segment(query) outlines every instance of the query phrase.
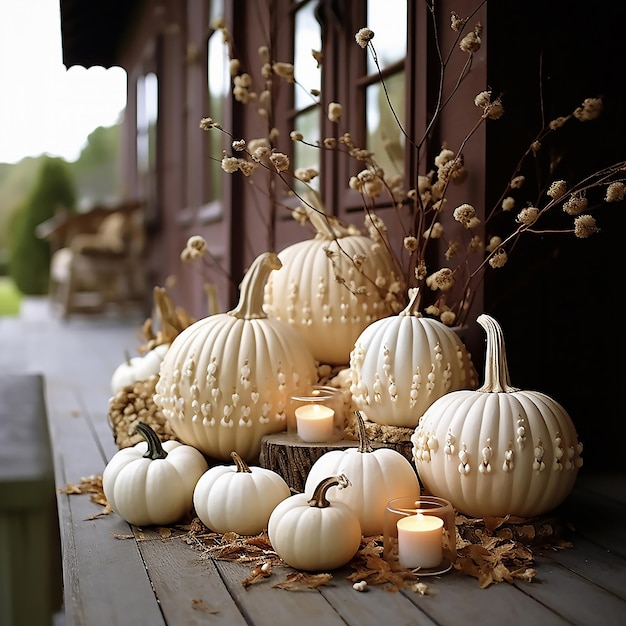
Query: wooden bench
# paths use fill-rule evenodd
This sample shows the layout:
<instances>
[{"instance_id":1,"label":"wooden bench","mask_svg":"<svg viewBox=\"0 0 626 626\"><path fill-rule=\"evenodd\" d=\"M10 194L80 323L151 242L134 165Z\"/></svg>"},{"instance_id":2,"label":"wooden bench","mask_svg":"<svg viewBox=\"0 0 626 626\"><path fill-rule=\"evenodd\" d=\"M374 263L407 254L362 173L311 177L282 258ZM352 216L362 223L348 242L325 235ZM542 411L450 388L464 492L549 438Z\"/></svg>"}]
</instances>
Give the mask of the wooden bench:
<instances>
[{"instance_id":1,"label":"wooden bench","mask_svg":"<svg viewBox=\"0 0 626 626\"><path fill-rule=\"evenodd\" d=\"M60 546L56 502L54 494L54 475L44 398L42 377L37 375L0 376L0 623L7 626L49 626L52 622L52 617L62 604Z\"/></svg>"}]
</instances>

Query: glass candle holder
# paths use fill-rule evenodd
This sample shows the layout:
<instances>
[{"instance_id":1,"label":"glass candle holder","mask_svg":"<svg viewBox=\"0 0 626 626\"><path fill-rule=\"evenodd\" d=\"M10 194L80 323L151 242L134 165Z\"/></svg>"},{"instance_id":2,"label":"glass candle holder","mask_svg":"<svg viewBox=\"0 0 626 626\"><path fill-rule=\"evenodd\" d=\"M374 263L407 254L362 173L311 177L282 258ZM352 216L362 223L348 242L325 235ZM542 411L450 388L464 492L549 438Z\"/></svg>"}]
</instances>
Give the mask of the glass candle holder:
<instances>
[{"instance_id":1,"label":"glass candle holder","mask_svg":"<svg viewBox=\"0 0 626 626\"><path fill-rule=\"evenodd\" d=\"M450 501L434 496L423 495L416 499L408 496L391 499L386 506L383 531L384 549L384 559L394 568L415 569L419 576L438 575L449 571L456 560L456 538L455 513Z\"/></svg>"},{"instance_id":2,"label":"glass candle holder","mask_svg":"<svg viewBox=\"0 0 626 626\"><path fill-rule=\"evenodd\" d=\"M292 396L287 411L287 430L289 434L297 435L298 433L296 414L296 409L306 405L315 406L323 406L334 411L332 432L329 435L326 441L337 441L343 439L345 426L344 397L341 390L330 386L318 385L314 385L306 388L297 390Z\"/></svg>"}]
</instances>

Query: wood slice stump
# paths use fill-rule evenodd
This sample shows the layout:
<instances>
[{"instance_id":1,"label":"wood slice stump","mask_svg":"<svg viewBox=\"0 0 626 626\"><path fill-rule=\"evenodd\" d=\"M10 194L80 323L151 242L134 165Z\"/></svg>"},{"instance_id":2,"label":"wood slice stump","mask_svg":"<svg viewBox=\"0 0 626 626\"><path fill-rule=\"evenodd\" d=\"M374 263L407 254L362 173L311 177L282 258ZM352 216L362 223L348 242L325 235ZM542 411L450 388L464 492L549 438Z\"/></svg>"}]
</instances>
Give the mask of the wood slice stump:
<instances>
[{"instance_id":1,"label":"wood slice stump","mask_svg":"<svg viewBox=\"0 0 626 626\"><path fill-rule=\"evenodd\" d=\"M263 436L259 461L260 466L278 473L286 482L292 490L298 493L303 492L307 476L313 464L325 453L334 450L343 450L354 447L358 447L358 441L344 439L338 441L319 443L311 443L302 441L297 435L284 432ZM411 441L390 442L386 443L370 441L370 445L375 449L386 447L396 450L408 459L414 468L412 453L412 445Z\"/></svg>"}]
</instances>

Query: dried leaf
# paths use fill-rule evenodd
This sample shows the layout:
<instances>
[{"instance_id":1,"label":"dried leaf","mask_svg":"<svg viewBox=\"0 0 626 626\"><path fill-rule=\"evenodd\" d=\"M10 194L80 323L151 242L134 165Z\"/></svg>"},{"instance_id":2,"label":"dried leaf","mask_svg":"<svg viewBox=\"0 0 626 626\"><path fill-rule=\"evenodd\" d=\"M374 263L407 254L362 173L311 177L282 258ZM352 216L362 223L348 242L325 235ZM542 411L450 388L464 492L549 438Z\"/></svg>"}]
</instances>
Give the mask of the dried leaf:
<instances>
[{"instance_id":1,"label":"dried leaf","mask_svg":"<svg viewBox=\"0 0 626 626\"><path fill-rule=\"evenodd\" d=\"M274 584L273 587L291 591L306 591L314 589L324 585L332 579L332 575L327 573L313 574L298 572L294 572L287 575L284 581Z\"/></svg>"},{"instance_id":2,"label":"dried leaf","mask_svg":"<svg viewBox=\"0 0 626 626\"><path fill-rule=\"evenodd\" d=\"M195 598L191 600L192 605L192 609L212 614L218 614L220 611L216 608L209 605L202 599L195 599Z\"/></svg>"}]
</instances>

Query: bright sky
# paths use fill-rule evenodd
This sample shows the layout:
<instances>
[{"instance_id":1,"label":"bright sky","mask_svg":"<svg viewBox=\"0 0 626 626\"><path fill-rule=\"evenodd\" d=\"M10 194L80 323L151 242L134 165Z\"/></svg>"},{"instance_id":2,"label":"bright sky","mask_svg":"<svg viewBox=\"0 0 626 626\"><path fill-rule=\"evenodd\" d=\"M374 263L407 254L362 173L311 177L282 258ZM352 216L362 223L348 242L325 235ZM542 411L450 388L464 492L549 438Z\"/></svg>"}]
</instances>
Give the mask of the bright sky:
<instances>
[{"instance_id":1,"label":"bright sky","mask_svg":"<svg viewBox=\"0 0 626 626\"><path fill-rule=\"evenodd\" d=\"M67 70L62 62L59 5L59 0L0 0L0 163L14 163L27 156L37 156L44 153L73 161L77 159L90 133L99 126L110 126L116 124L126 103L126 72L118 67L107 70L101 67L90 68L76 67Z\"/></svg>"}]
</instances>

